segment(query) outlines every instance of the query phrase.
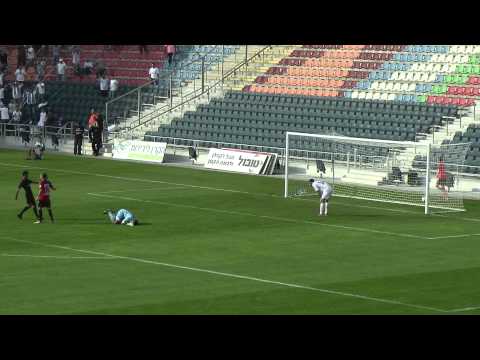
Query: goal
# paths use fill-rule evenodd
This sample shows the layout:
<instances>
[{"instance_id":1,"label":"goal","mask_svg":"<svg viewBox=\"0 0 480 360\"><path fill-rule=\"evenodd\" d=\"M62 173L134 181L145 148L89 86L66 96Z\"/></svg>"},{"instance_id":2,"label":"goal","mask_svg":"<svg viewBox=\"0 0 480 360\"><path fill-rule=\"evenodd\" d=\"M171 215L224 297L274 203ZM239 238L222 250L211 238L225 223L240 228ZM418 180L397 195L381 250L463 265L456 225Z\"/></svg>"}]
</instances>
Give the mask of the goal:
<instances>
[{"instance_id":1,"label":"goal","mask_svg":"<svg viewBox=\"0 0 480 360\"><path fill-rule=\"evenodd\" d=\"M428 143L348 137L344 136L287 132L285 150L285 185L284 196L315 196L314 192L307 180L311 178L323 178L333 186L334 196L424 207L424 213L451 211L464 211L462 184L459 172L464 162L470 143L436 145Z\"/></svg>"}]
</instances>

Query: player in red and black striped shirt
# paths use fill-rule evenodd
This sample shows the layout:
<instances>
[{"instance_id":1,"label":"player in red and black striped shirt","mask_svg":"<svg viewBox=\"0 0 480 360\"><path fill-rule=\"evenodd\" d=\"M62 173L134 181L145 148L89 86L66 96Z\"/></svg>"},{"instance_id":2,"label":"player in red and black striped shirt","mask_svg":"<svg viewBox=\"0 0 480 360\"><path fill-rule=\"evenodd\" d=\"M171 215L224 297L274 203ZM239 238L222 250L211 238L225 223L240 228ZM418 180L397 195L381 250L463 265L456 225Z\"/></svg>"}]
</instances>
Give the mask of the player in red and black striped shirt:
<instances>
[{"instance_id":1,"label":"player in red and black striped shirt","mask_svg":"<svg viewBox=\"0 0 480 360\"><path fill-rule=\"evenodd\" d=\"M442 191L442 197L444 200L448 199L448 192L446 188L447 182L447 175L445 167L445 165L443 157L441 157L438 165L437 176L437 182L436 187L440 190Z\"/></svg>"},{"instance_id":2,"label":"player in red and black striped shirt","mask_svg":"<svg viewBox=\"0 0 480 360\"><path fill-rule=\"evenodd\" d=\"M40 224L43 220L43 216L42 212L43 208L47 208L52 224L54 221L53 214L51 209L50 194L50 190L57 190L48 179L47 173L43 173L40 177L39 189L40 189L38 197L39 205L39 220L34 223Z\"/></svg>"}]
</instances>

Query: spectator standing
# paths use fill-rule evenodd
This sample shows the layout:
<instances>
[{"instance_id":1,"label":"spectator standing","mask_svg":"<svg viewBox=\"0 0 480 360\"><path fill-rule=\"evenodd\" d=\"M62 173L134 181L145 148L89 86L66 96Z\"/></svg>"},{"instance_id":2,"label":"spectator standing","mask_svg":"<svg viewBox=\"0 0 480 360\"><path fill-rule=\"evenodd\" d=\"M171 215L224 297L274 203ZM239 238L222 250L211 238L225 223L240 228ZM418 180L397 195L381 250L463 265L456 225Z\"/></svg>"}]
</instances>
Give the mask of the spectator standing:
<instances>
[{"instance_id":1,"label":"spectator standing","mask_svg":"<svg viewBox=\"0 0 480 360\"><path fill-rule=\"evenodd\" d=\"M72 49L72 64L74 68L75 72L76 70L77 72L80 67L80 48L78 45L74 45Z\"/></svg>"},{"instance_id":2,"label":"spectator standing","mask_svg":"<svg viewBox=\"0 0 480 360\"><path fill-rule=\"evenodd\" d=\"M5 98L5 91L4 87L0 87L0 103L2 103L3 105Z\"/></svg>"},{"instance_id":3,"label":"spectator standing","mask_svg":"<svg viewBox=\"0 0 480 360\"><path fill-rule=\"evenodd\" d=\"M74 129L74 155L80 155L82 154L82 150L83 140L84 129L83 125L80 124L82 123L77 123Z\"/></svg>"},{"instance_id":4,"label":"spectator standing","mask_svg":"<svg viewBox=\"0 0 480 360\"><path fill-rule=\"evenodd\" d=\"M52 48L53 61L53 65L57 65L58 62L60 58L60 46L58 45L53 45Z\"/></svg>"},{"instance_id":5,"label":"spectator standing","mask_svg":"<svg viewBox=\"0 0 480 360\"><path fill-rule=\"evenodd\" d=\"M92 60L87 60L85 61L84 62L83 69L83 73L86 75L90 75L92 72L93 67L94 69L94 65Z\"/></svg>"},{"instance_id":6,"label":"spectator standing","mask_svg":"<svg viewBox=\"0 0 480 360\"><path fill-rule=\"evenodd\" d=\"M93 126L93 124L97 121L97 117L96 113L94 109L91 109L90 113L88 117L87 122L89 128Z\"/></svg>"},{"instance_id":7,"label":"spectator standing","mask_svg":"<svg viewBox=\"0 0 480 360\"><path fill-rule=\"evenodd\" d=\"M35 89L36 97L39 103L40 103L44 102L45 98L45 84L42 79L36 84Z\"/></svg>"},{"instance_id":8,"label":"spectator standing","mask_svg":"<svg viewBox=\"0 0 480 360\"><path fill-rule=\"evenodd\" d=\"M17 109L12 113L12 122L16 124L19 124L21 122L22 114L21 110Z\"/></svg>"},{"instance_id":9,"label":"spectator standing","mask_svg":"<svg viewBox=\"0 0 480 360\"><path fill-rule=\"evenodd\" d=\"M25 46L21 45L17 46L17 66L19 67L24 66L26 61Z\"/></svg>"},{"instance_id":10,"label":"spectator standing","mask_svg":"<svg viewBox=\"0 0 480 360\"><path fill-rule=\"evenodd\" d=\"M37 81L43 81L45 75L46 61L43 59L37 63L36 67L37 77Z\"/></svg>"},{"instance_id":11,"label":"spectator standing","mask_svg":"<svg viewBox=\"0 0 480 360\"><path fill-rule=\"evenodd\" d=\"M102 76L99 81L100 85L100 92L101 96L105 97L108 95L109 89L109 80L103 76Z\"/></svg>"},{"instance_id":12,"label":"spectator standing","mask_svg":"<svg viewBox=\"0 0 480 360\"><path fill-rule=\"evenodd\" d=\"M41 129L43 129L44 128L47 121L47 113L45 109L42 109L41 113L40 114L39 123L38 121L37 126Z\"/></svg>"},{"instance_id":13,"label":"spectator standing","mask_svg":"<svg viewBox=\"0 0 480 360\"><path fill-rule=\"evenodd\" d=\"M15 72L15 78L17 82L18 82L20 86L23 86L24 80L25 82L25 77L26 73L25 68L22 66L18 66Z\"/></svg>"},{"instance_id":14,"label":"spectator standing","mask_svg":"<svg viewBox=\"0 0 480 360\"><path fill-rule=\"evenodd\" d=\"M175 53L175 45L165 45L165 49L168 57L168 62L169 66L171 66L173 62L173 58Z\"/></svg>"},{"instance_id":15,"label":"spectator standing","mask_svg":"<svg viewBox=\"0 0 480 360\"><path fill-rule=\"evenodd\" d=\"M103 134L104 127L104 123L103 116L97 111L96 113L97 125L99 129L101 134Z\"/></svg>"},{"instance_id":16,"label":"spectator standing","mask_svg":"<svg viewBox=\"0 0 480 360\"><path fill-rule=\"evenodd\" d=\"M36 111L37 97L37 93L36 88L25 89L23 96L24 112L28 118L32 120L36 118L37 116Z\"/></svg>"},{"instance_id":17,"label":"spectator standing","mask_svg":"<svg viewBox=\"0 0 480 360\"><path fill-rule=\"evenodd\" d=\"M98 156L101 148L102 147L101 140L101 131L96 121L90 128L89 131L89 138L92 144L92 151L94 156Z\"/></svg>"},{"instance_id":18,"label":"spectator standing","mask_svg":"<svg viewBox=\"0 0 480 360\"><path fill-rule=\"evenodd\" d=\"M4 85L4 72L2 71L0 71L0 87L3 87Z\"/></svg>"},{"instance_id":19,"label":"spectator standing","mask_svg":"<svg viewBox=\"0 0 480 360\"><path fill-rule=\"evenodd\" d=\"M106 74L106 69L105 65L101 62L97 62L96 67L95 65L96 71L96 75L97 79L100 78L104 77Z\"/></svg>"},{"instance_id":20,"label":"spectator standing","mask_svg":"<svg viewBox=\"0 0 480 360\"><path fill-rule=\"evenodd\" d=\"M110 99L111 99L115 98L119 85L119 81L113 78L110 81Z\"/></svg>"},{"instance_id":21,"label":"spectator standing","mask_svg":"<svg viewBox=\"0 0 480 360\"><path fill-rule=\"evenodd\" d=\"M13 100L12 98L12 102L11 100L8 106L9 113L11 114L17 109L17 105L16 104Z\"/></svg>"},{"instance_id":22,"label":"spectator standing","mask_svg":"<svg viewBox=\"0 0 480 360\"><path fill-rule=\"evenodd\" d=\"M153 62L149 70L149 74L150 80L152 80L155 85L158 85L159 83L159 69L156 67L155 66Z\"/></svg>"},{"instance_id":23,"label":"spectator standing","mask_svg":"<svg viewBox=\"0 0 480 360\"><path fill-rule=\"evenodd\" d=\"M32 45L29 45L26 52L26 68L34 67L35 59L35 51Z\"/></svg>"},{"instance_id":24,"label":"spectator standing","mask_svg":"<svg viewBox=\"0 0 480 360\"><path fill-rule=\"evenodd\" d=\"M2 123L8 123L10 119L9 113L9 109L2 103L0 105L0 119Z\"/></svg>"},{"instance_id":25,"label":"spectator standing","mask_svg":"<svg viewBox=\"0 0 480 360\"><path fill-rule=\"evenodd\" d=\"M62 58L60 58L58 63L57 64L57 79L60 81L65 81L65 77L66 65L64 62Z\"/></svg>"},{"instance_id":26,"label":"spectator standing","mask_svg":"<svg viewBox=\"0 0 480 360\"><path fill-rule=\"evenodd\" d=\"M14 102L18 104L18 106L20 106L22 97L21 90L21 89L18 82L16 80L12 85L11 87L12 91L12 98Z\"/></svg>"},{"instance_id":27,"label":"spectator standing","mask_svg":"<svg viewBox=\"0 0 480 360\"><path fill-rule=\"evenodd\" d=\"M8 65L8 54L4 49L0 49L0 73L5 71Z\"/></svg>"}]
</instances>

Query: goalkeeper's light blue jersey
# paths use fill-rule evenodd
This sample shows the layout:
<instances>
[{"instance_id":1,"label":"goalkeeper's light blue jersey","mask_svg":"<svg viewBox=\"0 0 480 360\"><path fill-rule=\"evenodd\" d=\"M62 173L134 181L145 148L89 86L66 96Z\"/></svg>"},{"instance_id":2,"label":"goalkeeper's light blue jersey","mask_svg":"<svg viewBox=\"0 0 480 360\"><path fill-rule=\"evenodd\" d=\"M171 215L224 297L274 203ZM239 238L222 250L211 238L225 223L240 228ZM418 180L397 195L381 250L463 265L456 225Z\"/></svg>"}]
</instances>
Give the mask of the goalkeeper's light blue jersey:
<instances>
[{"instance_id":1,"label":"goalkeeper's light blue jersey","mask_svg":"<svg viewBox=\"0 0 480 360\"><path fill-rule=\"evenodd\" d=\"M125 209L119 209L116 215L116 221L130 221L134 219L134 215L132 213Z\"/></svg>"}]
</instances>

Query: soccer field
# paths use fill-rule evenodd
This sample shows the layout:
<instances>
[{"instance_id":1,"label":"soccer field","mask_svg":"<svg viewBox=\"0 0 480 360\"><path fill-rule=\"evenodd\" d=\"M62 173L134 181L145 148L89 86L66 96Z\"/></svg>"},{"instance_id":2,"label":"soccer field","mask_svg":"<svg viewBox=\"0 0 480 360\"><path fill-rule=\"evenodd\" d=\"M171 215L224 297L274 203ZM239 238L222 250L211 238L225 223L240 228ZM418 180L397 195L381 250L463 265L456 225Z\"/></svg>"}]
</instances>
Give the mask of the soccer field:
<instances>
[{"instance_id":1,"label":"soccer field","mask_svg":"<svg viewBox=\"0 0 480 360\"><path fill-rule=\"evenodd\" d=\"M25 161L23 152L2 149L0 153L0 202L0 314L480 314L480 290L476 287L480 274L480 203L465 200L467 212L424 217L422 208L338 198L331 199L328 218L318 218L318 199L284 199L282 179L195 170L185 168L48 154L44 161ZM24 192L16 202L14 197L22 170L30 170L30 179L37 180L40 172L46 171L57 189L52 196L52 207L57 223L51 224L47 216L44 224L33 224L34 216L30 209L20 221L15 215L24 207ZM139 218L141 225L135 228L110 224L102 211L108 208L128 208Z\"/></svg>"}]
</instances>

